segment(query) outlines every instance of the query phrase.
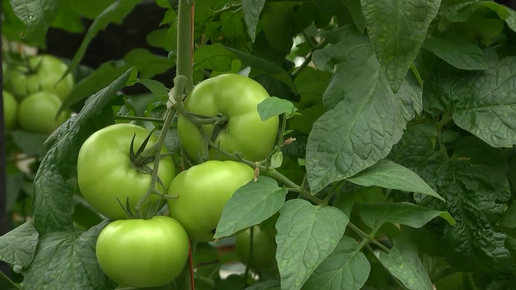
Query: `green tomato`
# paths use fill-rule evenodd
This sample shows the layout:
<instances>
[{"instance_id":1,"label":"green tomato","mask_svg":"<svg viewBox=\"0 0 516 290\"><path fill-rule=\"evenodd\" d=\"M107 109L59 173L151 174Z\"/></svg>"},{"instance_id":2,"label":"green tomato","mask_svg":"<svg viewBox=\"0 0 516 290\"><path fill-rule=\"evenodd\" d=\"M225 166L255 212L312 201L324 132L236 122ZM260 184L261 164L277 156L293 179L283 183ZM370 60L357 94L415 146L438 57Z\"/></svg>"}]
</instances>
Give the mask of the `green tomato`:
<instances>
[{"instance_id":1,"label":"green tomato","mask_svg":"<svg viewBox=\"0 0 516 290\"><path fill-rule=\"evenodd\" d=\"M10 87L14 95L21 99L40 91L46 91L55 94L62 100L64 100L74 86L74 82L73 75L70 73L56 85L58 81L67 69L67 65L59 59L50 55L39 55L28 58L29 66L37 71L30 72L28 68L24 66L17 66L11 69L9 73L9 77Z\"/></svg>"},{"instance_id":2,"label":"green tomato","mask_svg":"<svg viewBox=\"0 0 516 290\"><path fill-rule=\"evenodd\" d=\"M3 96L4 126L6 131L10 131L11 130L15 127L17 118L18 103L17 102L13 95L8 92L4 90L3 92Z\"/></svg>"},{"instance_id":3,"label":"green tomato","mask_svg":"<svg viewBox=\"0 0 516 290\"><path fill-rule=\"evenodd\" d=\"M171 217L179 221L185 228L188 234L191 239L200 242L212 241L218 223L222 214L223 208L234 192L242 186L246 184L254 178L254 170L250 167L242 163L234 161L225 161L211 160L192 167L176 176L169 188L168 194L173 196L177 195L178 199L170 199L167 201Z\"/></svg>"},{"instance_id":4,"label":"green tomato","mask_svg":"<svg viewBox=\"0 0 516 290\"><path fill-rule=\"evenodd\" d=\"M269 97L267 91L257 82L249 78L236 74L224 74L206 80L197 85L186 99L184 105L189 112L201 115L214 117L219 113L226 115L229 120L216 138L215 143L220 144L220 148L231 153L238 152L244 154L246 159L253 161L260 161L265 159L274 148L276 136L278 131L279 117L276 116L262 122L257 109L257 105ZM178 133L183 148L190 157L195 158L202 152L202 138L196 127L183 116L178 115ZM214 129L214 125L210 124L203 127L208 136L212 136ZM210 148L210 159L217 159L217 148Z\"/></svg>"},{"instance_id":5,"label":"green tomato","mask_svg":"<svg viewBox=\"0 0 516 290\"><path fill-rule=\"evenodd\" d=\"M128 198L131 209L145 195L151 185L151 175L136 169L130 159L130 146L133 136L135 136L133 148L135 153L150 133L144 128L133 124L121 123L106 127L92 134L81 146L78 157L77 168L78 185L81 192L90 205L100 213L112 220L125 219L126 215L118 200L125 206ZM156 189L163 193L167 190L175 175L175 168L171 155L160 160L159 164L158 175L165 188L156 183ZM153 195L143 204L142 211L160 200L159 196ZM153 134L146 146L148 148L157 142L158 137ZM167 153L166 147L162 147L161 153ZM153 168L153 161L146 165Z\"/></svg>"},{"instance_id":6,"label":"green tomato","mask_svg":"<svg viewBox=\"0 0 516 290\"><path fill-rule=\"evenodd\" d=\"M62 103L58 96L49 92L37 92L23 99L20 104L18 110L18 122L21 127L29 132L45 134L50 134L62 124L65 122L68 117L68 112L62 112L56 119L56 116Z\"/></svg>"},{"instance_id":7,"label":"green tomato","mask_svg":"<svg viewBox=\"0 0 516 290\"><path fill-rule=\"evenodd\" d=\"M135 287L151 287L160 286L170 282L178 276L186 264L189 253L189 243L187 233L179 222L169 217L161 216L156 216L148 220L140 219L119 220L112 222L101 231L96 243L96 255L100 267L109 278L121 285Z\"/></svg>"},{"instance_id":8,"label":"green tomato","mask_svg":"<svg viewBox=\"0 0 516 290\"><path fill-rule=\"evenodd\" d=\"M236 236L235 245L235 251L241 263L246 264L251 268L260 269L271 269L276 267L276 249L277 247L274 235L267 231L262 231L259 226L253 226L252 254L250 261L249 258L250 248L251 244L250 229L248 229Z\"/></svg>"}]
</instances>

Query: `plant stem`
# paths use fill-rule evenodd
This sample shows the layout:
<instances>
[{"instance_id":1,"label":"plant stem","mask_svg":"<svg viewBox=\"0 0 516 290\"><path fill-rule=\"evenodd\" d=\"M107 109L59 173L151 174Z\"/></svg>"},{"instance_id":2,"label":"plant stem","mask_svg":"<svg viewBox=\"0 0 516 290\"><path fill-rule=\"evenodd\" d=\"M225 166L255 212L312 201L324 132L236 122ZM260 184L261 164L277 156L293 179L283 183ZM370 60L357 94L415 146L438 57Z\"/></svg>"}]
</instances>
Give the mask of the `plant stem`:
<instances>
[{"instance_id":1,"label":"plant stem","mask_svg":"<svg viewBox=\"0 0 516 290\"><path fill-rule=\"evenodd\" d=\"M305 58L304 62L297 68L292 72L292 77L295 79L308 65L312 60L313 52L326 46L329 43L325 40L323 40L310 52L309 52Z\"/></svg>"},{"instance_id":2,"label":"plant stem","mask_svg":"<svg viewBox=\"0 0 516 290\"><path fill-rule=\"evenodd\" d=\"M186 0L180 0L178 10L178 22L177 47L176 76L185 76L187 80L186 85L186 91L190 92L193 87L192 74L193 73L192 62L193 50L192 52L193 42L192 7L187 2Z\"/></svg>"},{"instance_id":3,"label":"plant stem","mask_svg":"<svg viewBox=\"0 0 516 290\"><path fill-rule=\"evenodd\" d=\"M145 117L131 116L127 116L118 115L114 116L114 119L123 120L129 120L142 121L146 121L159 123L163 123L165 121L164 119Z\"/></svg>"},{"instance_id":4,"label":"plant stem","mask_svg":"<svg viewBox=\"0 0 516 290\"><path fill-rule=\"evenodd\" d=\"M249 254L245 269L244 276L244 288L247 288L248 284L247 283L249 272L250 269L249 264L253 257L252 258L253 245L254 227L250 227L250 241Z\"/></svg>"},{"instance_id":5,"label":"plant stem","mask_svg":"<svg viewBox=\"0 0 516 290\"><path fill-rule=\"evenodd\" d=\"M374 244L383 250L388 253L390 252L390 249L385 246L373 238L374 234L373 233L369 235L364 232L359 228L357 226L350 222L348 225L348 227L352 229L354 231L362 238L365 240Z\"/></svg>"}]
</instances>

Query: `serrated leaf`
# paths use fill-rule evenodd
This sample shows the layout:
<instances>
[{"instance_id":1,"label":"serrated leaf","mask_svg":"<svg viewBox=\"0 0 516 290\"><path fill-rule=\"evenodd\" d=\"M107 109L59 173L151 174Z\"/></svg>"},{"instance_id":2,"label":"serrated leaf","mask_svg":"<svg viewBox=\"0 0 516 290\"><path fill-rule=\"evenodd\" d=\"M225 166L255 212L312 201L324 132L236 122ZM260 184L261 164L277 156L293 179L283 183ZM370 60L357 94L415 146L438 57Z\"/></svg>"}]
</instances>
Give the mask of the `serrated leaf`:
<instances>
[{"instance_id":1,"label":"serrated leaf","mask_svg":"<svg viewBox=\"0 0 516 290\"><path fill-rule=\"evenodd\" d=\"M427 183L411 170L403 166L388 160L380 160L379 162L353 176L346 179L356 184L367 187L372 186L379 186L385 188L420 193L434 197L444 201L444 199L430 187Z\"/></svg>"},{"instance_id":2,"label":"serrated leaf","mask_svg":"<svg viewBox=\"0 0 516 290\"><path fill-rule=\"evenodd\" d=\"M327 69L338 63L336 70L328 87L323 96L324 105L329 111L324 114L314 123L307 142L307 171L309 184L313 192L318 192L330 183L350 177L381 160L388 155L393 145L399 141L407 122L422 110L421 89L414 78L406 78L397 94L393 93L386 78L381 72L380 65L374 54L366 36L361 35L347 27L343 27L336 32L339 42L327 48L314 52L313 61L317 67Z\"/></svg>"},{"instance_id":3,"label":"serrated leaf","mask_svg":"<svg viewBox=\"0 0 516 290\"><path fill-rule=\"evenodd\" d=\"M241 187L236 191L225 205L215 233L214 238L219 238L229 236L241 230L260 223L274 215L284 204L287 192L287 188L281 188L275 180L266 176L260 176L256 182L252 181Z\"/></svg>"},{"instance_id":4,"label":"serrated leaf","mask_svg":"<svg viewBox=\"0 0 516 290\"><path fill-rule=\"evenodd\" d=\"M293 103L287 100L274 97L269 97L257 105L258 112L262 121L265 121L272 117L280 115L284 113L288 113L297 111L297 110Z\"/></svg>"},{"instance_id":5,"label":"serrated leaf","mask_svg":"<svg viewBox=\"0 0 516 290\"><path fill-rule=\"evenodd\" d=\"M297 199L286 201L280 212L280 216L276 224L277 233L276 242L278 246L276 254L276 258L281 278L282 290L299 290L309 278L313 272L335 248L342 237L349 220L347 216L341 211L331 206L321 207L314 206L305 200Z\"/></svg>"},{"instance_id":6,"label":"serrated leaf","mask_svg":"<svg viewBox=\"0 0 516 290\"><path fill-rule=\"evenodd\" d=\"M39 235L32 223L33 222L28 221L20 226L1 236L0 237L0 260L1 260L12 265L19 265L26 268L30 265L34 257L36 251L36 247L38 243L38 237Z\"/></svg>"},{"instance_id":7,"label":"serrated leaf","mask_svg":"<svg viewBox=\"0 0 516 290\"><path fill-rule=\"evenodd\" d=\"M20 130L11 131L11 135L16 146L21 149L23 153L27 154L31 156L36 156L41 157L45 155L47 151L44 145L43 145L48 136L43 134L38 134Z\"/></svg>"},{"instance_id":8,"label":"serrated leaf","mask_svg":"<svg viewBox=\"0 0 516 290\"><path fill-rule=\"evenodd\" d=\"M80 147L86 138L97 130L114 123L112 109L108 104L116 93L125 87L133 73L132 67L107 87L101 90L86 101L85 105L79 113L68 120L53 132L51 136L47 139L46 144L50 149L43 159L34 179L33 213L35 226L41 234L58 231L74 231L72 220L74 205L73 199L74 187L66 181L76 176L75 167L77 163L77 158Z\"/></svg>"},{"instance_id":9,"label":"serrated leaf","mask_svg":"<svg viewBox=\"0 0 516 290\"><path fill-rule=\"evenodd\" d=\"M10 0L11 6L16 15L25 25L26 29L26 33L25 37L29 40L35 40L45 35L48 29L58 14L60 7L64 4L64 0Z\"/></svg>"},{"instance_id":10,"label":"serrated leaf","mask_svg":"<svg viewBox=\"0 0 516 290\"><path fill-rule=\"evenodd\" d=\"M308 280L302 289L310 290L314 289L323 290L360 290L367 280L369 276L371 268L370 264L365 256L360 250L359 244L353 239L347 236L343 236L336 248L317 268Z\"/></svg>"},{"instance_id":11,"label":"serrated leaf","mask_svg":"<svg viewBox=\"0 0 516 290\"><path fill-rule=\"evenodd\" d=\"M90 43L99 32L107 27L109 23L121 24L123 20L138 4L145 0L117 0L102 11L95 19L89 28L80 46L74 56L67 70L62 77L73 71L81 61Z\"/></svg>"},{"instance_id":12,"label":"serrated leaf","mask_svg":"<svg viewBox=\"0 0 516 290\"><path fill-rule=\"evenodd\" d=\"M493 68L483 71L472 72L454 69L446 64L441 65L425 82L424 96L425 100L425 110L432 112L445 112L451 114L455 123L463 129L475 135L493 147L512 147L516 142L516 128L513 121L516 117L516 68L516 57L511 56L502 60Z\"/></svg>"},{"instance_id":13,"label":"serrated leaf","mask_svg":"<svg viewBox=\"0 0 516 290\"><path fill-rule=\"evenodd\" d=\"M456 144L453 156L447 157L441 152L434 152L432 142L427 135L409 135L393 150L393 160L413 170L420 176L433 188L442 194L447 202L422 200L428 206L437 210L444 210L450 213L458 223L453 226L449 225L442 225L440 237L446 261L453 267L463 272L478 270L489 271L501 271L511 259L510 254L504 246L505 234L496 229L494 225L501 217L504 205L511 197L508 181L506 176L508 169L506 159L501 150L493 148L476 138L471 136L462 139Z\"/></svg>"},{"instance_id":14,"label":"serrated leaf","mask_svg":"<svg viewBox=\"0 0 516 290\"><path fill-rule=\"evenodd\" d=\"M441 0L361 0L362 8L372 46L393 92L397 92L400 88L411 64L415 60L427 34L428 27L439 11Z\"/></svg>"},{"instance_id":15,"label":"serrated leaf","mask_svg":"<svg viewBox=\"0 0 516 290\"><path fill-rule=\"evenodd\" d=\"M24 279L21 285L23 289L39 289L43 290L66 289L96 290L101 289L114 289L117 285L107 277L99 267L95 253L95 243L100 232L107 223L104 222L79 235L74 232L56 232L47 234L42 237L39 242L34 260L26 272L23 273Z\"/></svg>"},{"instance_id":16,"label":"serrated leaf","mask_svg":"<svg viewBox=\"0 0 516 290\"><path fill-rule=\"evenodd\" d=\"M265 4L265 0L242 0L242 8L244 15L244 19L247 26L247 30L252 42L254 42L256 37L256 30L257 26L260 16L260 14Z\"/></svg>"},{"instance_id":17,"label":"serrated leaf","mask_svg":"<svg viewBox=\"0 0 516 290\"><path fill-rule=\"evenodd\" d=\"M410 290L433 290L432 283L421 261L418 256L418 253L414 247L407 238L403 237L398 241L388 254L384 252L380 252L379 260L392 275L402 282L405 287Z\"/></svg>"},{"instance_id":18,"label":"serrated leaf","mask_svg":"<svg viewBox=\"0 0 516 290\"><path fill-rule=\"evenodd\" d=\"M447 221L452 226L456 224L456 222L448 212L434 210L429 208L408 203L403 202L401 203L370 203L362 204L360 210L360 215L365 224L374 230L378 229L385 223L401 224L416 228L420 228L436 217L440 217Z\"/></svg>"},{"instance_id":19,"label":"serrated leaf","mask_svg":"<svg viewBox=\"0 0 516 290\"><path fill-rule=\"evenodd\" d=\"M446 33L439 35L428 36L423 47L434 53L443 60L457 68L465 70L483 70L488 68L483 52L478 45L472 43L464 36L455 32L447 31Z\"/></svg>"}]
</instances>

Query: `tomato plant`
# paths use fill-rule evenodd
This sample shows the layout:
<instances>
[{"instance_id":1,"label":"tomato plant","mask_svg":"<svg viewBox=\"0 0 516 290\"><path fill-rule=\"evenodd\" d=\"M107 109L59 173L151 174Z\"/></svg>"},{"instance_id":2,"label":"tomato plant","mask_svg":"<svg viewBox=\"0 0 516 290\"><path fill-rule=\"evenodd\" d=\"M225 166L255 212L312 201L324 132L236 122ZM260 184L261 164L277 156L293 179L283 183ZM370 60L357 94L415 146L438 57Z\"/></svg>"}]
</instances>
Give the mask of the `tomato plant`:
<instances>
[{"instance_id":1,"label":"tomato plant","mask_svg":"<svg viewBox=\"0 0 516 290\"><path fill-rule=\"evenodd\" d=\"M30 132L45 134L50 134L62 124L68 117L66 112L61 112L58 117L57 114L61 105L61 101L57 95L43 91L29 95L20 102L17 117L19 125L24 129Z\"/></svg>"},{"instance_id":2,"label":"tomato plant","mask_svg":"<svg viewBox=\"0 0 516 290\"><path fill-rule=\"evenodd\" d=\"M141 290L157 284L161 290L383 290L388 289L433 290L516 289L516 202L516 114L516 7L512 1L398 0L322 0L300 1L253 0L102 1L14 0L2 2L2 62L5 106L4 121L10 120L9 93L19 102L14 127L1 127L0 160L4 160L0 194L0 261L0 285L15 289ZM183 229L180 240L169 237L155 225L158 218ZM20 111L34 95L55 95L26 113ZM47 108L55 118L58 110L66 113L64 119L47 119ZM28 127L54 124L38 132Z\"/></svg>"},{"instance_id":3,"label":"tomato plant","mask_svg":"<svg viewBox=\"0 0 516 290\"><path fill-rule=\"evenodd\" d=\"M105 227L100 233L96 243L96 256L100 266L107 276L122 286L142 287L155 287L169 283L177 277L185 265L188 258L189 247L187 234L179 222L168 217L156 216L148 220L135 219L114 221Z\"/></svg>"},{"instance_id":4,"label":"tomato plant","mask_svg":"<svg viewBox=\"0 0 516 290\"><path fill-rule=\"evenodd\" d=\"M267 269L276 267L276 250L277 246L275 240L275 236L269 231L263 231L257 226L253 226L252 241L251 238L251 229L248 229L236 236L235 249L240 261L250 267L260 269Z\"/></svg>"},{"instance_id":5,"label":"tomato plant","mask_svg":"<svg viewBox=\"0 0 516 290\"><path fill-rule=\"evenodd\" d=\"M67 65L54 56L48 55L40 55L36 56L30 57L25 65L14 66L9 72L9 82L8 86L12 90L13 94L22 99L37 92L44 91L55 94L62 100L66 97L73 87L74 83L73 74L68 74L62 81L60 79L67 69Z\"/></svg>"},{"instance_id":6,"label":"tomato plant","mask_svg":"<svg viewBox=\"0 0 516 290\"><path fill-rule=\"evenodd\" d=\"M6 91L3 91L3 97L4 115L3 113L5 125L4 123L4 125L7 132L8 131L14 128L16 124L18 109L18 105L17 101L14 97L13 95Z\"/></svg>"},{"instance_id":7,"label":"tomato plant","mask_svg":"<svg viewBox=\"0 0 516 290\"><path fill-rule=\"evenodd\" d=\"M253 179L253 171L251 167L239 162L229 160L225 161L211 160L192 167L178 174L169 187L168 194L172 196L177 196L177 199L168 200L168 206L171 217L179 221L185 228L190 238L195 241L204 242L213 240L214 233L225 205L235 191Z\"/></svg>"},{"instance_id":8,"label":"tomato plant","mask_svg":"<svg viewBox=\"0 0 516 290\"><path fill-rule=\"evenodd\" d=\"M77 168L77 180L80 191L89 204L106 217L114 220L126 218L126 214L121 206L127 203L134 206L146 193L151 182L151 175L136 166L131 158L130 149L133 141L133 153L141 146L150 132L143 128L133 124L122 123L106 127L92 134L82 145L78 155ZM175 174L175 168L171 157L167 157L160 160L158 175L162 183L162 191L168 188ZM146 208L158 201L159 197L152 197L142 206ZM152 135L147 146L154 144L158 138ZM164 147L161 152L167 152Z\"/></svg>"},{"instance_id":9,"label":"tomato plant","mask_svg":"<svg viewBox=\"0 0 516 290\"><path fill-rule=\"evenodd\" d=\"M225 114L230 120L219 128L214 140L220 149L233 153L237 152L242 153L248 160L259 161L264 160L272 151L276 138L279 118L275 116L265 121L261 120L257 110L257 105L269 97L268 92L257 82L247 77L236 74L223 74L207 80L196 86L185 102L185 108L192 113L212 117L218 114ZM178 131L181 142L187 154L194 158L202 153L202 137L193 124L180 114L178 120ZM216 128L214 124L203 125L207 137L212 137ZM219 154L216 148L210 148L210 157L215 158Z\"/></svg>"}]
</instances>

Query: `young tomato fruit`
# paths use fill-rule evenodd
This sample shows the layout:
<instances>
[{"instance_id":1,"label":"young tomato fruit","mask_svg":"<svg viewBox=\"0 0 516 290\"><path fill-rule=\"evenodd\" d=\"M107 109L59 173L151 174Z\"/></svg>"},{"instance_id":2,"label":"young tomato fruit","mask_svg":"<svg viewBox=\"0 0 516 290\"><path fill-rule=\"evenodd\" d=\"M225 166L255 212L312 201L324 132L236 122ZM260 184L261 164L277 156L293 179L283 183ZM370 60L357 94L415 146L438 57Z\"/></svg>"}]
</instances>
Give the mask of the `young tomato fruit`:
<instances>
[{"instance_id":1,"label":"young tomato fruit","mask_svg":"<svg viewBox=\"0 0 516 290\"><path fill-rule=\"evenodd\" d=\"M250 267L256 269L271 269L277 266L275 254L277 246L274 235L267 231L262 231L259 226L254 226L253 229L252 252L251 259L249 259L250 249L251 244L250 229L248 229L236 236L235 245L235 251L241 263L246 264Z\"/></svg>"},{"instance_id":2,"label":"young tomato fruit","mask_svg":"<svg viewBox=\"0 0 516 290\"><path fill-rule=\"evenodd\" d=\"M4 90L3 93L3 104L4 110L3 108L4 126L7 132L11 130L15 127L17 118L18 103L17 102L13 95L8 92Z\"/></svg>"},{"instance_id":3,"label":"young tomato fruit","mask_svg":"<svg viewBox=\"0 0 516 290\"><path fill-rule=\"evenodd\" d=\"M170 199L167 201L171 217L177 220L183 225L191 240L202 242L212 241L218 223L222 214L223 208L234 192L242 186L246 184L254 178L254 172L252 168L242 163L234 161L223 161L211 160L194 166L178 174L170 186L168 192L169 195L177 195L178 199Z\"/></svg>"},{"instance_id":4,"label":"young tomato fruit","mask_svg":"<svg viewBox=\"0 0 516 290\"><path fill-rule=\"evenodd\" d=\"M214 143L219 144L221 149L232 153L236 151L244 154L246 159L253 161L263 161L273 149L278 129L279 120L278 116L262 121L257 110L257 105L269 97L267 91L257 82L249 78L236 74L224 74L206 80L195 86L192 92L186 99L184 104L186 109L192 113L206 116L215 117L219 112L225 115L230 119L220 131ZM195 158L202 152L202 138L196 127L181 115L178 115L178 133L183 148L190 157ZM215 126L212 124L202 125L208 137L212 136ZM217 159L217 148L210 148L210 159Z\"/></svg>"},{"instance_id":5,"label":"young tomato fruit","mask_svg":"<svg viewBox=\"0 0 516 290\"><path fill-rule=\"evenodd\" d=\"M132 138L135 134L133 149L135 153L150 133L144 128L133 124L123 123L106 127L92 134L83 144L79 152L77 165L78 185L81 192L90 205L103 215L113 220L126 218L125 213L120 205L118 199L125 207L127 198L132 209L147 192L151 183L151 175L136 169L130 159L130 146ZM161 192L166 191L175 175L175 168L171 155L159 161L158 176L165 187L164 189L158 182L155 189ZM143 205L142 210L161 198L153 194ZM157 136L153 135L147 144L146 149L157 142ZM168 152L163 146L161 154ZM152 170L153 162L147 164Z\"/></svg>"},{"instance_id":6,"label":"young tomato fruit","mask_svg":"<svg viewBox=\"0 0 516 290\"><path fill-rule=\"evenodd\" d=\"M73 87L74 83L73 75L71 73L58 83L58 81L67 69L67 65L59 59L50 55L39 55L28 58L28 62L33 71L30 71L26 66L16 66L9 71L9 77L10 87L14 95L21 99L40 91L46 91L55 94L62 100L64 100Z\"/></svg>"},{"instance_id":7,"label":"young tomato fruit","mask_svg":"<svg viewBox=\"0 0 516 290\"><path fill-rule=\"evenodd\" d=\"M65 122L69 114L63 111L57 118L55 118L62 103L58 96L52 93L41 91L28 96L20 102L18 110L18 122L21 128L33 133L50 134L62 124Z\"/></svg>"},{"instance_id":8,"label":"young tomato fruit","mask_svg":"<svg viewBox=\"0 0 516 290\"><path fill-rule=\"evenodd\" d=\"M121 285L133 287L154 287L163 285L170 282L177 277L186 264L189 252L189 245L187 233L179 222L169 217L161 216L156 216L148 220L140 219L119 220L112 222L101 231L96 244L96 255L100 267L109 278Z\"/></svg>"}]
</instances>

